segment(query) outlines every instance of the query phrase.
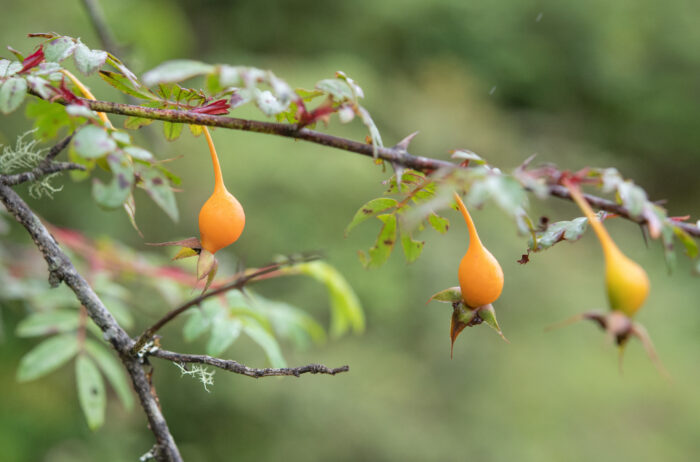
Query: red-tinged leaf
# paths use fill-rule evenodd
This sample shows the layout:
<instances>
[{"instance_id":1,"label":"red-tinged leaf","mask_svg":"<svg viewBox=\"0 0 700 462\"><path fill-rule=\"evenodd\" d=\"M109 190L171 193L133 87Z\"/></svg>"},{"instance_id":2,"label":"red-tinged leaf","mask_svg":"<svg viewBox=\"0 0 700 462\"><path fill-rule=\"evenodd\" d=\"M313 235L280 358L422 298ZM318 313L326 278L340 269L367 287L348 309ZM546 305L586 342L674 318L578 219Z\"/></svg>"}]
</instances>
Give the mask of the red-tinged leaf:
<instances>
[{"instance_id":1,"label":"red-tinged leaf","mask_svg":"<svg viewBox=\"0 0 700 462\"><path fill-rule=\"evenodd\" d=\"M222 99L196 108L190 109L191 112L213 115L219 115L226 114L230 111L231 105Z\"/></svg>"},{"instance_id":2,"label":"red-tinged leaf","mask_svg":"<svg viewBox=\"0 0 700 462\"><path fill-rule=\"evenodd\" d=\"M86 105L86 103L81 99L77 97L74 93L69 90L65 84L65 79L63 79L59 87L49 87L57 93L57 95L63 98L65 102L69 104Z\"/></svg>"},{"instance_id":3,"label":"red-tinged leaf","mask_svg":"<svg viewBox=\"0 0 700 462\"><path fill-rule=\"evenodd\" d=\"M36 52L33 53L23 60L23 67L17 72L20 74L27 72L31 69L39 65L44 60L44 56L43 47L40 45Z\"/></svg>"}]
</instances>

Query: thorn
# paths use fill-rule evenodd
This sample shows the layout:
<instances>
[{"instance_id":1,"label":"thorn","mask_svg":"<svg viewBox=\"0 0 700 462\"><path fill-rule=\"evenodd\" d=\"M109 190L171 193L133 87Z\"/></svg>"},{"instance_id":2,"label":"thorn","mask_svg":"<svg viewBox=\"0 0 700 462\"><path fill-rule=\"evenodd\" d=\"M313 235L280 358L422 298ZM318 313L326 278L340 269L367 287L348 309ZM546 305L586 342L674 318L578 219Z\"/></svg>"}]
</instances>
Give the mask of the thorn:
<instances>
[{"instance_id":1,"label":"thorn","mask_svg":"<svg viewBox=\"0 0 700 462\"><path fill-rule=\"evenodd\" d=\"M417 136L419 132L417 131L410 134L397 143L393 148L399 150L403 151L407 151L409 145L412 140Z\"/></svg>"}]
</instances>

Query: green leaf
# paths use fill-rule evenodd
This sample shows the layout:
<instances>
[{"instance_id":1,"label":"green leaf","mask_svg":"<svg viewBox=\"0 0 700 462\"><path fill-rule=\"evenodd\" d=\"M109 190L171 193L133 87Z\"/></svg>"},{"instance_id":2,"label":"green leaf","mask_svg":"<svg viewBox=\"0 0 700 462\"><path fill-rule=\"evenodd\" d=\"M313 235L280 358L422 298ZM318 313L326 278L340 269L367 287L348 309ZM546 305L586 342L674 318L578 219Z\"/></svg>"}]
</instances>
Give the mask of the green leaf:
<instances>
[{"instance_id":1,"label":"green leaf","mask_svg":"<svg viewBox=\"0 0 700 462\"><path fill-rule=\"evenodd\" d=\"M105 185L97 179L93 179L93 196L98 204L109 209L119 208L123 205L132 192L135 179L133 166L129 159L123 155L111 154L107 156L107 161L112 173L112 181L107 185Z\"/></svg>"},{"instance_id":2,"label":"green leaf","mask_svg":"<svg viewBox=\"0 0 700 462\"><path fill-rule=\"evenodd\" d=\"M20 77L12 77L5 81L0 88L0 109L4 114L8 114L14 111L22 104L27 92L27 83L25 79Z\"/></svg>"},{"instance_id":3,"label":"green leaf","mask_svg":"<svg viewBox=\"0 0 700 462\"><path fill-rule=\"evenodd\" d=\"M24 382L36 379L58 368L71 359L78 352L78 341L75 334L62 334L48 339L39 344L21 358L17 373L17 381Z\"/></svg>"},{"instance_id":4,"label":"green leaf","mask_svg":"<svg viewBox=\"0 0 700 462\"><path fill-rule=\"evenodd\" d=\"M95 363L87 356L81 353L76 360L76 377L79 401L90 429L95 430L102 426L104 422L104 417L106 405L106 399L104 383L101 375Z\"/></svg>"},{"instance_id":5,"label":"green leaf","mask_svg":"<svg viewBox=\"0 0 700 462\"><path fill-rule=\"evenodd\" d=\"M179 218L178 210L173 190L170 186L167 178L158 170L154 168L146 168L142 165L137 165L137 172L142 180L140 186L143 187L149 196L173 221L177 222Z\"/></svg>"},{"instance_id":6,"label":"green leaf","mask_svg":"<svg viewBox=\"0 0 700 462\"><path fill-rule=\"evenodd\" d=\"M365 325L364 313L357 296L343 276L332 266L324 262L317 261L298 265L282 270L288 273L295 274L305 274L323 283L328 290L331 308L331 325L330 332L333 337L338 337L351 328L357 333L363 332Z\"/></svg>"},{"instance_id":7,"label":"green leaf","mask_svg":"<svg viewBox=\"0 0 700 462\"><path fill-rule=\"evenodd\" d=\"M41 98L45 99L49 99L53 94L51 85L47 80L41 77L36 76L32 75L27 75L26 78L29 88L38 94Z\"/></svg>"},{"instance_id":8,"label":"green leaf","mask_svg":"<svg viewBox=\"0 0 700 462\"><path fill-rule=\"evenodd\" d=\"M363 263L366 268L377 268L383 265L389 257L393 249L396 239L396 234L397 222L396 215L392 214L377 215L378 219L384 223L374 246L369 251L369 258L365 257Z\"/></svg>"},{"instance_id":9,"label":"green leaf","mask_svg":"<svg viewBox=\"0 0 700 462\"><path fill-rule=\"evenodd\" d=\"M124 127L128 129L138 129L144 126L152 124L155 120L146 118L131 116L126 119L124 123Z\"/></svg>"},{"instance_id":10,"label":"green leaf","mask_svg":"<svg viewBox=\"0 0 700 462\"><path fill-rule=\"evenodd\" d=\"M481 165L487 164L485 160L475 153L469 150L460 149L462 150L456 150L452 151L452 158L467 160L474 164Z\"/></svg>"},{"instance_id":11,"label":"green leaf","mask_svg":"<svg viewBox=\"0 0 700 462\"><path fill-rule=\"evenodd\" d=\"M266 312L276 334L281 337L291 339L297 347L306 348L312 343L320 344L325 342L326 336L324 329L318 322L307 313L297 307L287 303L269 300L257 295L254 299L256 303Z\"/></svg>"},{"instance_id":12,"label":"green leaf","mask_svg":"<svg viewBox=\"0 0 700 462\"><path fill-rule=\"evenodd\" d=\"M24 66L18 61L12 61L5 59L0 59L0 78L4 78L9 77L17 73Z\"/></svg>"},{"instance_id":13,"label":"green leaf","mask_svg":"<svg viewBox=\"0 0 700 462\"><path fill-rule=\"evenodd\" d=\"M529 248L534 251L546 249L563 240L571 241L572 242L580 239L587 229L588 221L587 217L579 217L569 221L562 221L549 224L545 230L536 232L537 243L535 243L531 237L529 243Z\"/></svg>"},{"instance_id":14,"label":"green leaf","mask_svg":"<svg viewBox=\"0 0 700 462\"><path fill-rule=\"evenodd\" d=\"M373 155L376 159L378 150L379 147L383 147L383 144L380 133L375 123L367 110L361 106L358 106L357 109L358 114L363 123L368 129L373 148Z\"/></svg>"},{"instance_id":15,"label":"green leaf","mask_svg":"<svg viewBox=\"0 0 700 462\"><path fill-rule=\"evenodd\" d=\"M165 136L168 141L176 140L180 136L184 126L182 123L166 122L163 123L163 131Z\"/></svg>"},{"instance_id":16,"label":"green leaf","mask_svg":"<svg viewBox=\"0 0 700 462\"><path fill-rule=\"evenodd\" d=\"M128 146L123 149L126 153L134 158L141 160L153 160L153 154L147 150L136 146Z\"/></svg>"},{"instance_id":17,"label":"green leaf","mask_svg":"<svg viewBox=\"0 0 700 462\"><path fill-rule=\"evenodd\" d=\"M647 201L647 194L642 188L629 181L625 181L618 184L617 190L622 203L629 211L632 216L636 218L640 216Z\"/></svg>"},{"instance_id":18,"label":"green leaf","mask_svg":"<svg viewBox=\"0 0 700 462\"><path fill-rule=\"evenodd\" d=\"M68 37L60 37L53 40L43 46L44 55L47 62L59 62L67 58L72 54L76 47L75 41Z\"/></svg>"},{"instance_id":19,"label":"green leaf","mask_svg":"<svg viewBox=\"0 0 700 462\"><path fill-rule=\"evenodd\" d=\"M239 337L242 326L242 321L239 319L232 319L226 316L221 319L216 319L211 330L211 336L207 344L206 349L207 354L214 356L218 356L224 351Z\"/></svg>"},{"instance_id":20,"label":"green leaf","mask_svg":"<svg viewBox=\"0 0 700 462\"><path fill-rule=\"evenodd\" d=\"M153 100L158 100L157 96L153 94L150 90L141 87L134 84L131 80L121 73L101 70L99 73L100 77L107 83L123 93L142 99ZM154 120L148 119L151 123ZM128 119L136 118L132 116Z\"/></svg>"},{"instance_id":21,"label":"green leaf","mask_svg":"<svg viewBox=\"0 0 700 462\"><path fill-rule=\"evenodd\" d=\"M54 138L62 128L71 126L71 120L66 111L65 106L57 103L51 103L40 99L36 99L27 104L25 114L29 117L35 119L34 126L38 129L35 135L38 139L47 140Z\"/></svg>"},{"instance_id":22,"label":"green leaf","mask_svg":"<svg viewBox=\"0 0 700 462\"><path fill-rule=\"evenodd\" d=\"M697 258L699 251L698 246L692 236L679 227L675 226L674 231L676 235L683 244L686 250L686 254L691 258Z\"/></svg>"},{"instance_id":23,"label":"green leaf","mask_svg":"<svg viewBox=\"0 0 700 462\"><path fill-rule=\"evenodd\" d=\"M448 231L449 227L449 220L434 213L431 213L428 218L429 223L434 229L442 234L444 234Z\"/></svg>"},{"instance_id":24,"label":"green leaf","mask_svg":"<svg viewBox=\"0 0 700 462\"><path fill-rule=\"evenodd\" d=\"M112 152L117 148L117 144L109 135L105 129L94 125L88 125L79 130L73 139L72 144L77 153L81 156L88 159L101 157Z\"/></svg>"},{"instance_id":25,"label":"green leaf","mask_svg":"<svg viewBox=\"0 0 700 462\"><path fill-rule=\"evenodd\" d=\"M145 85L149 87L161 83L170 83L182 81L193 77L199 75L211 73L215 70L215 66L192 60L173 60L164 63L149 71L144 74L142 79Z\"/></svg>"},{"instance_id":26,"label":"green leaf","mask_svg":"<svg viewBox=\"0 0 700 462\"><path fill-rule=\"evenodd\" d=\"M370 201L365 204L358 210L350 223L345 230L345 236L347 236L351 230L359 224L376 215L397 206L398 202L394 199L390 198L378 198Z\"/></svg>"},{"instance_id":27,"label":"green leaf","mask_svg":"<svg viewBox=\"0 0 700 462\"><path fill-rule=\"evenodd\" d=\"M77 69L82 73L86 75L92 74L105 64L107 57L107 52L100 50L92 50L78 40L74 53L74 59Z\"/></svg>"},{"instance_id":28,"label":"green leaf","mask_svg":"<svg viewBox=\"0 0 700 462\"><path fill-rule=\"evenodd\" d=\"M439 292L431 296L428 302L433 301L448 303L453 303L462 302L461 288L458 286L452 287Z\"/></svg>"},{"instance_id":29,"label":"green leaf","mask_svg":"<svg viewBox=\"0 0 700 462\"><path fill-rule=\"evenodd\" d=\"M79 315L77 311L57 310L52 311L33 313L18 323L16 330L16 335L20 337L26 337L41 336L54 333L63 333L77 329L79 322Z\"/></svg>"},{"instance_id":30,"label":"green leaf","mask_svg":"<svg viewBox=\"0 0 700 462\"><path fill-rule=\"evenodd\" d=\"M87 351L101 369L122 403L127 410L132 410L134 402L131 387L122 365L120 361L116 358L115 353L91 339L86 339L85 347Z\"/></svg>"},{"instance_id":31,"label":"green leaf","mask_svg":"<svg viewBox=\"0 0 700 462\"><path fill-rule=\"evenodd\" d=\"M246 317L241 319L244 332L263 349L270 363L273 368L281 368L286 367L286 362L283 357L278 343L274 337L262 326L255 319Z\"/></svg>"},{"instance_id":32,"label":"green leaf","mask_svg":"<svg viewBox=\"0 0 700 462\"><path fill-rule=\"evenodd\" d=\"M322 91L331 95L336 101L341 102L348 100L353 101L357 101L355 95L346 81L339 79L325 79L318 82L315 86L316 89Z\"/></svg>"},{"instance_id":33,"label":"green leaf","mask_svg":"<svg viewBox=\"0 0 700 462\"><path fill-rule=\"evenodd\" d=\"M406 259L407 263L410 263L416 260L420 255L422 251L424 246L424 242L420 241L413 240L411 234L407 232L401 232L401 237L402 245Z\"/></svg>"},{"instance_id":34,"label":"green leaf","mask_svg":"<svg viewBox=\"0 0 700 462\"><path fill-rule=\"evenodd\" d=\"M74 104L70 104L65 107L67 115L74 117L82 117L88 119L99 120L98 114L85 106Z\"/></svg>"},{"instance_id":35,"label":"green leaf","mask_svg":"<svg viewBox=\"0 0 700 462\"><path fill-rule=\"evenodd\" d=\"M183 328L183 336L186 342L190 342L195 340L200 337L203 333L207 331L210 326L210 320L206 317L204 315L201 309L196 309L191 312Z\"/></svg>"}]
</instances>

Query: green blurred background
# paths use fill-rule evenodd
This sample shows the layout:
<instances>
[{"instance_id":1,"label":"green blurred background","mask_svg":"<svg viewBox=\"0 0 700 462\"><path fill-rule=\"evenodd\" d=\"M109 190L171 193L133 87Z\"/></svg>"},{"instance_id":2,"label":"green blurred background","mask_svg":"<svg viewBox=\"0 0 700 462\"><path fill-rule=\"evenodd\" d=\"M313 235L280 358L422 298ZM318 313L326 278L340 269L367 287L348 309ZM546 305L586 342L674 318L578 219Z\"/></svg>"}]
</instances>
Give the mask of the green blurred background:
<instances>
[{"instance_id":1,"label":"green blurred background","mask_svg":"<svg viewBox=\"0 0 700 462\"><path fill-rule=\"evenodd\" d=\"M542 327L585 310L603 307L602 256L593 235L534 256L525 267L515 263L527 246L507 217L491 206L474 214L484 241L501 262L508 282L497 307L502 328L512 343L506 344L487 328L467 329L457 341L454 360L449 359L449 307L424 303L432 293L456 284L456 267L466 247L466 231L457 213L448 214L453 226L445 237L426 229L424 256L408 267L397 251L383 269L365 271L355 253L371 245L378 224L364 224L345 240L342 231L360 204L381 195L386 174L366 158L305 143L261 135L217 130L215 134L228 187L245 206L248 220L244 236L221 257L232 262L234 254L250 265L262 264L276 254L321 248L357 290L368 315L367 331L300 352L284 345L289 364L349 364L352 372L335 377L317 376L254 380L217 371L211 394L170 365L156 360L155 379L166 418L186 460L411 461L437 460L520 461L686 461L700 458L700 341L699 286L684 258L670 276L657 241L646 248L636 225L613 219L609 227L624 251L647 267L652 283L651 297L640 314L674 380L670 385L659 376L637 342L629 346L623 375L618 372L616 351L592 325L579 325L545 334ZM139 74L166 59L183 58L267 67L294 86L307 88L343 69L365 88L366 102L388 146L418 129L412 152L447 159L449 149L468 148L507 171L532 154L566 168L615 166L642 185L654 199L667 198L670 214L698 216L700 153L700 3L692 0L635 0L567 2L556 0L403 0L327 2L145 1L101 2L118 41L127 46L126 61ZM87 428L77 402L72 366L32 383L16 384L14 377L19 358L37 342L12 335L24 311L13 304L2 309L4 335L0 348L0 459L11 461L133 460L152 446L152 437L138 408L128 414L111 398L105 427L93 434ZM197 210L210 193L210 165L204 142L187 133L175 143L164 142L157 128L139 139L161 157L184 156L169 166L183 178L183 192L177 195L182 219L175 225L143 195L138 196L138 220L148 242L195 235ZM79 37L92 48L101 47L80 2L35 1L27 4L3 0L0 43L28 52L37 43L25 38L28 32L53 31ZM64 191L34 206L51 223L83 230L90 237L108 236L141 250L145 248L124 214L103 212L91 201L88 183L71 183L66 177ZM310 282L288 280L258 285L261 294L294 302L324 321L327 303L322 289ZM579 214L572 204L555 200L533 201L531 215L563 220ZM252 366L266 366L261 350L241 339L228 354ZM0 142L9 143L30 125L21 114L2 119ZM180 322L163 332L171 348L198 353L203 345L180 342ZM365 133L360 123L340 127L336 120L326 130L363 140ZM87 80L98 98L122 98L97 78ZM244 108L233 113L253 118L256 112ZM149 311L164 312L168 307L160 304ZM139 328L153 320L140 317Z\"/></svg>"}]
</instances>

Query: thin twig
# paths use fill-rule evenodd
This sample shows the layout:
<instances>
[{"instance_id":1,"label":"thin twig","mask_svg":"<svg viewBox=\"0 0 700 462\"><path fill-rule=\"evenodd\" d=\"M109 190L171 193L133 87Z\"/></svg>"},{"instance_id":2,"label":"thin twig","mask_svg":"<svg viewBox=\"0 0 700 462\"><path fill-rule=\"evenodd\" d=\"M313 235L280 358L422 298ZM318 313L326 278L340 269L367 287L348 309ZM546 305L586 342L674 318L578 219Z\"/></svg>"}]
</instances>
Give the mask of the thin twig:
<instances>
[{"instance_id":1,"label":"thin twig","mask_svg":"<svg viewBox=\"0 0 700 462\"><path fill-rule=\"evenodd\" d=\"M278 270L283 267L293 263L313 261L319 258L316 256L307 256L300 260L292 260L276 263L272 263L247 274L244 273L227 284L202 294L186 302L169 312L142 333L136 341L131 350L132 354L137 354L146 344L161 328L181 314L191 308L199 305L204 301L209 298L229 291L243 288L246 284L254 280L258 277Z\"/></svg>"},{"instance_id":2,"label":"thin twig","mask_svg":"<svg viewBox=\"0 0 700 462\"><path fill-rule=\"evenodd\" d=\"M56 241L43 224L18 194L8 186L0 183L0 200L8 211L27 231L48 264L49 282L54 288L63 282L73 291L79 301L85 308L89 316L104 333L104 337L119 354L121 360L127 370L148 420L149 426L156 439L158 449L157 453L158 460L171 461L183 461L155 397L151 394L151 390L143 368L138 359L130 355L133 341L117 322L88 283L78 272L66 254L61 250Z\"/></svg>"},{"instance_id":3,"label":"thin twig","mask_svg":"<svg viewBox=\"0 0 700 462\"><path fill-rule=\"evenodd\" d=\"M260 369L248 367L233 360L227 360L205 355L201 355L183 354L161 349L156 349L148 355L181 364L190 363L196 363L205 364L229 371L234 373L256 378L275 376L293 376L298 377L303 374L323 374L334 375L349 371L349 366L344 366L332 369L320 364L311 364L294 368L268 368Z\"/></svg>"},{"instance_id":4,"label":"thin twig","mask_svg":"<svg viewBox=\"0 0 700 462\"><path fill-rule=\"evenodd\" d=\"M30 171L9 175L0 175L0 182L5 185L10 186L14 186L22 183L35 181L45 176L53 173L71 170L85 170L85 166L70 162L52 162L47 164L42 161L42 163Z\"/></svg>"},{"instance_id":5,"label":"thin twig","mask_svg":"<svg viewBox=\"0 0 700 462\"><path fill-rule=\"evenodd\" d=\"M372 145L304 128L299 128L293 124L276 123L197 113L181 110L151 108L112 102L83 100L91 109L101 112L188 124L201 125L268 134L302 140L351 152L369 157L373 157L374 149ZM411 155L406 149L399 147L377 147L377 157L395 164L427 173L442 169L458 169L462 167L447 161L420 156ZM592 206L611 212L639 224L646 224L646 219L633 217L627 208L606 199L587 194L586 198ZM558 185L551 185L549 191L551 196L568 200L572 200L566 189ZM700 227L689 223L677 222L677 226L696 238L700 237ZM61 99L56 101L65 104Z\"/></svg>"}]
</instances>

